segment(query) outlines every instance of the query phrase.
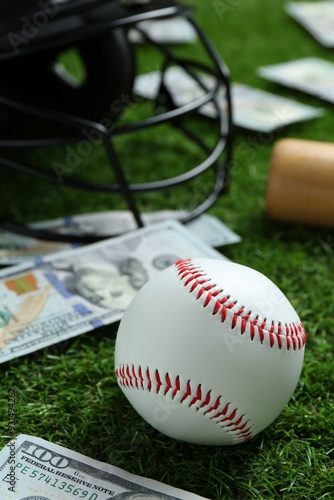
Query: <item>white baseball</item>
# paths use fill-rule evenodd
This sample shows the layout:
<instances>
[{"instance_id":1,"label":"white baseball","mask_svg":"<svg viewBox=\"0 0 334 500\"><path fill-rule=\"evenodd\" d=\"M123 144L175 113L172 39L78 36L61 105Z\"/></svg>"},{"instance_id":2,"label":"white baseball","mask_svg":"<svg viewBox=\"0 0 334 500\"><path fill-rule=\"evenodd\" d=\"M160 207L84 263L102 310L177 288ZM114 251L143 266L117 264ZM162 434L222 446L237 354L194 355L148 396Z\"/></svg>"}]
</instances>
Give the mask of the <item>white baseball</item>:
<instances>
[{"instance_id":1,"label":"white baseball","mask_svg":"<svg viewBox=\"0 0 334 500\"><path fill-rule=\"evenodd\" d=\"M291 303L274 283L262 274L248 267L223 260L195 258L179 261L150 280L137 294L124 314L117 335L115 353L115 368L118 384L131 404L148 423L170 437L189 442L208 445L230 445L247 441L264 429L276 419L291 398L299 379L303 362L306 334L299 318Z\"/></svg>"}]
</instances>

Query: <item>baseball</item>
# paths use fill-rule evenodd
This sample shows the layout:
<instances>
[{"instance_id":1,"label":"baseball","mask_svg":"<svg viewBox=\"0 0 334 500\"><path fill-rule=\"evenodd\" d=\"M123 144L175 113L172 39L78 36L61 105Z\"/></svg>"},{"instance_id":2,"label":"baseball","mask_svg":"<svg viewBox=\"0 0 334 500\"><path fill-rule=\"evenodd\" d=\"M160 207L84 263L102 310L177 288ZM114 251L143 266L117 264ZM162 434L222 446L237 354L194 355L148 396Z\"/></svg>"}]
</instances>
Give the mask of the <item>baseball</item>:
<instances>
[{"instance_id":1,"label":"baseball","mask_svg":"<svg viewBox=\"0 0 334 500\"><path fill-rule=\"evenodd\" d=\"M269 279L259 272L242 265L219 259L194 258L178 261L147 282L130 303L121 321L117 335L115 351L115 371L118 384L133 407L148 423L169 437L188 442L207 445L232 445L248 441L272 423L280 414L293 394L301 374L306 338L306 333L294 308L279 288Z\"/></svg>"}]
</instances>

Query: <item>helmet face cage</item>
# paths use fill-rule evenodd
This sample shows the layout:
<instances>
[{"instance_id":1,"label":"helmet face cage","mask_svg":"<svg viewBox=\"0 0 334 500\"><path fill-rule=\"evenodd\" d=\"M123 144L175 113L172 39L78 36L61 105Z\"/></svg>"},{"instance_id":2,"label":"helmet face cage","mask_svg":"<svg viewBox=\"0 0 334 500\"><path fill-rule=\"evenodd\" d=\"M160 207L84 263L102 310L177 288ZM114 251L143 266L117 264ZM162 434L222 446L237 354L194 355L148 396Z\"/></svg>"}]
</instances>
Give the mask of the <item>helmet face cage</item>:
<instances>
[{"instance_id":1,"label":"helmet face cage","mask_svg":"<svg viewBox=\"0 0 334 500\"><path fill-rule=\"evenodd\" d=\"M0 91L0 165L59 185L90 192L106 193L124 200L125 207L132 212L137 227L143 227L143 207L151 206L144 198L157 191L174 192L187 183L197 182L197 197L191 189L182 189L190 199L186 204L177 197L176 207L179 211L182 223L191 220L209 209L226 190L229 184L232 149L232 110L228 70L203 31L193 18L191 8L169 0L154 0L138 3L125 0L69 0L59 4L52 18L50 5L48 21L43 24L46 15L38 14L35 0L25 1L26 16L20 16L21 22L13 15L0 24L0 65L6 77ZM172 19L176 17L185 17L195 31L204 62L179 54L178 48L152 40L139 23L144 20ZM97 182L86 179L81 170L78 176L68 151L84 152L84 147L91 150L96 147L102 149L112 174L112 182ZM154 53L155 84L156 90L154 98L149 104L133 92L138 62L137 51ZM159 159L152 170L152 159L155 151L161 154L161 144L166 143L167 153L172 146L167 139L166 127L185 139L185 153L190 152L190 159L199 158L196 166L190 166L186 154L180 153L180 167L176 174L168 174L168 159L160 169ZM23 151L58 146L64 158L53 162L51 168L29 164L16 159L8 152L14 149ZM168 83L169 71L179 66L200 91L195 97L180 105ZM74 46L84 63L86 75L82 83L72 80L58 61L59 54ZM87 241L84 236L62 235L38 231L7 220L2 222L3 228L48 239ZM128 140L138 144L143 136L150 147L142 159L149 158L150 172L143 172L137 166L136 151L127 145ZM129 38L129 30L135 27L145 40L145 47L135 47ZM202 108L209 105L214 112L214 118L203 118ZM214 139L207 140L205 131L209 127L215 129ZM31 39L23 39L22 18ZM41 27L32 36L38 19ZM155 129L157 143L150 141ZM124 163L123 157L127 150L131 152ZM210 86L202 75L210 76ZM99 236L88 236L91 241ZM208 178L210 187L206 188Z\"/></svg>"}]
</instances>

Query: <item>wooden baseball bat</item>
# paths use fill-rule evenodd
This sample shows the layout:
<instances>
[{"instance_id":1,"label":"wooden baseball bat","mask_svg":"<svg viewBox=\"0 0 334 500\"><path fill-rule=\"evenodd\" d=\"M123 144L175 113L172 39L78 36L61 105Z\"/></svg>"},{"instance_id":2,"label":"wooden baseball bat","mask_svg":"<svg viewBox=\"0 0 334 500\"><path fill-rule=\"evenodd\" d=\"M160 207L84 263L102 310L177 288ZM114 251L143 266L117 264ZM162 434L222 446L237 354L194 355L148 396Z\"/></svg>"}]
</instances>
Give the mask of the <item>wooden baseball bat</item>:
<instances>
[{"instance_id":1,"label":"wooden baseball bat","mask_svg":"<svg viewBox=\"0 0 334 500\"><path fill-rule=\"evenodd\" d=\"M334 227L334 144L308 140L286 138L276 142L271 156L270 167L266 196L266 212L269 217L276 220L313 225Z\"/></svg>"}]
</instances>

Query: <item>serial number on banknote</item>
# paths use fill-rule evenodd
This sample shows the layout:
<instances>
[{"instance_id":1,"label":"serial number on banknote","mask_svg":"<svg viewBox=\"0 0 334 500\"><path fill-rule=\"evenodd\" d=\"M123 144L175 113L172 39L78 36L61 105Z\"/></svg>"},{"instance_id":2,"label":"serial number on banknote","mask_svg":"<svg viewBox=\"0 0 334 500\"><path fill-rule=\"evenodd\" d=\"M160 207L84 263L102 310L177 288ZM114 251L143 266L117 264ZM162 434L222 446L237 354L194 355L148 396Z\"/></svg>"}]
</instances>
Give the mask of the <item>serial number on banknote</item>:
<instances>
[{"instance_id":1,"label":"serial number on banknote","mask_svg":"<svg viewBox=\"0 0 334 500\"><path fill-rule=\"evenodd\" d=\"M70 493L77 498L85 498L88 500L98 500L100 496L96 493L92 493L86 490L75 485L57 478L53 478L49 475L33 468L21 462L17 462L15 469L19 472L18 473L34 479L36 481L48 484L49 487L53 487L66 493ZM112 495L115 493L100 486L96 485L89 485L93 488L100 489L105 493Z\"/></svg>"}]
</instances>

